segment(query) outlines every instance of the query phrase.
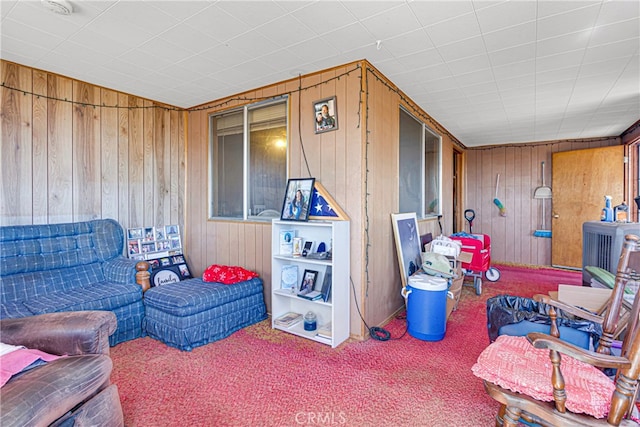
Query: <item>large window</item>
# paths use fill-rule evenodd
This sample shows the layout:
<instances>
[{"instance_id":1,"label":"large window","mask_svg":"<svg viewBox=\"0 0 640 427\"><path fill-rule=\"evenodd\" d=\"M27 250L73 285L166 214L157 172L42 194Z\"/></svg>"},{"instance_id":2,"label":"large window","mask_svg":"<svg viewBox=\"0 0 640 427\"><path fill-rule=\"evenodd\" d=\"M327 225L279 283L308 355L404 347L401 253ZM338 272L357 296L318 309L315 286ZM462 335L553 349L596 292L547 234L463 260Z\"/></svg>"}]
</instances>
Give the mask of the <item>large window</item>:
<instances>
[{"instance_id":1,"label":"large window","mask_svg":"<svg viewBox=\"0 0 640 427\"><path fill-rule=\"evenodd\" d=\"M422 218L441 214L441 138L424 124L404 110L400 108L400 122L399 131L400 135L399 164L399 211L403 213L414 212Z\"/></svg>"},{"instance_id":2,"label":"large window","mask_svg":"<svg viewBox=\"0 0 640 427\"><path fill-rule=\"evenodd\" d=\"M271 217L279 216L287 180L286 173L287 151L287 100L279 100L247 106L241 109L210 116L210 210L209 214L210 218L261 219L270 220Z\"/></svg>"}]
</instances>

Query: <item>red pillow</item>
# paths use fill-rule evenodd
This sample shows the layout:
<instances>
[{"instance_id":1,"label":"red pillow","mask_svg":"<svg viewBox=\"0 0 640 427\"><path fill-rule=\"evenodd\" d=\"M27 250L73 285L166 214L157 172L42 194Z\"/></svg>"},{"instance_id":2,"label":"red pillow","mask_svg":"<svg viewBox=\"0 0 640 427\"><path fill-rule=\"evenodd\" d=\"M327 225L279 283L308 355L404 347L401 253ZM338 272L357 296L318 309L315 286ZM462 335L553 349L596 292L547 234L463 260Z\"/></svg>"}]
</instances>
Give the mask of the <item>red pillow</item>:
<instances>
[{"instance_id":1,"label":"red pillow","mask_svg":"<svg viewBox=\"0 0 640 427\"><path fill-rule=\"evenodd\" d=\"M225 284L234 284L240 282L249 280L259 276L257 273L245 269L237 266L229 266L215 265L215 264L208 267L203 274L203 281L208 282L217 282Z\"/></svg>"}]
</instances>

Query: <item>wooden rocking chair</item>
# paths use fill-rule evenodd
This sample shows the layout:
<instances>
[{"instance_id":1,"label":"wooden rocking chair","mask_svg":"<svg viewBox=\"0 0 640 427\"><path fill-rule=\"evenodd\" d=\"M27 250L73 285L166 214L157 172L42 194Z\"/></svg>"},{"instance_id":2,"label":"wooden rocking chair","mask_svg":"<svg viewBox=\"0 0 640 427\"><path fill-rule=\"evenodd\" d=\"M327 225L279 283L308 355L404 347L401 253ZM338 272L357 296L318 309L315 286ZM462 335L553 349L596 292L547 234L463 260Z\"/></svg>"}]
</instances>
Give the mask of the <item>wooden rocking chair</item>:
<instances>
[{"instance_id":1,"label":"wooden rocking chair","mask_svg":"<svg viewBox=\"0 0 640 427\"><path fill-rule=\"evenodd\" d=\"M640 373L640 335L638 331L638 315L640 311L640 292L637 293L631 309L620 356L609 355L610 336L617 325L617 319L622 301L622 291L630 279L628 266L630 253L640 251L640 238L633 235L626 235L618 267L613 297L609 304L608 312L603 320L607 332L597 352L591 352L563 341L559 338L553 312L551 335L533 332L526 337L501 336L485 349L472 369L477 376L483 379L485 389L490 396L501 404L496 420L495 426L516 427L520 419L543 426L638 426L635 422L627 418L634 404ZM602 370L608 368L616 373L614 379L608 378Z\"/></svg>"}]
</instances>

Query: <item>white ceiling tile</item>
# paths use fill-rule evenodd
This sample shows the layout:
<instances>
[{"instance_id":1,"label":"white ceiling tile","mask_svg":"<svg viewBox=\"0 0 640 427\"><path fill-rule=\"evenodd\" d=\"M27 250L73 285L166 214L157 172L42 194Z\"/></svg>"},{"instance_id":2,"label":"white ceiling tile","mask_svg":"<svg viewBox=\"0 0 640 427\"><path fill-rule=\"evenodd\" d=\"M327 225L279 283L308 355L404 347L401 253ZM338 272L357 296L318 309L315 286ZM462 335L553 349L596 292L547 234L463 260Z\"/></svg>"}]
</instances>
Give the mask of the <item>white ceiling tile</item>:
<instances>
[{"instance_id":1,"label":"white ceiling tile","mask_svg":"<svg viewBox=\"0 0 640 427\"><path fill-rule=\"evenodd\" d=\"M140 47L152 56L156 56L161 58L171 57L176 63L192 55L192 53L178 45L160 38L153 38Z\"/></svg>"},{"instance_id":2,"label":"white ceiling tile","mask_svg":"<svg viewBox=\"0 0 640 427\"><path fill-rule=\"evenodd\" d=\"M200 13L185 20L184 23L196 28L217 40L224 41L231 39L251 30L253 26L246 23L240 19L227 13L215 3L210 7L205 9Z\"/></svg>"},{"instance_id":3,"label":"white ceiling tile","mask_svg":"<svg viewBox=\"0 0 640 427\"><path fill-rule=\"evenodd\" d=\"M14 21L20 22L41 32L46 33L53 34L60 38L65 38L79 30L85 22L77 16L67 16L58 14L54 14L47 10L40 2L20 1L12 9L8 18ZM3 10L5 2L3 0L1 3Z\"/></svg>"},{"instance_id":4,"label":"white ceiling tile","mask_svg":"<svg viewBox=\"0 0 640 427\"><path fill-rule=\"evenodd\" d=\"M620 40L628 39L635 40L640 46L640 18L634 18L629 20L595 28L589 41L589 46L591 47L606 44L614 43Z\"/></svg>"},{"instance_id":5,"label":"white ceiling tile","mask_svg":"<svg viewBox=\"0 0 640 427\"><path fill-rule=\"evenodd\" d=\"M474 13L471 13L459 16L455 18L426 27L426 31L436 47L449 44L458 41L478 36L481 34L480 28Z\"/></svg>"},{"instance_id":6,"label":"white ceiling tile","mask_svg":"<svg viewBox=\"0 0 640 427\"><path fill-rule=\"evenodd\" d=\"M153 38L155 34L145 30L127 20L120 18L109 10L104 13L91 22L91 28L92 31L113 40L121 43L130 47L138 46Z\"/></svg>"},{"instance_id":7,"label":"white ceiling tile","mask_svg":"<svg viewBox=\"0 0 640 427\"><path fill-rule=\"evenodd\" d=\"M495 78L498 80L516 77L518 76L533 75L535 71L535 59L530 59L519 62L514 62L503 65L495 66L497 65L493 64L493 70Z\"/></svg>"},{"instance_id":8,"label":"white ceiling tile","mask_svg":"<svg viewBox=\"0 0 640 427\"><path fill-rule=\"evenodd\" d=\"M343 27L357 22L354 16L350 14L340 2L333 1L331 2L315 2L308 5L295 11L291 12L291 16L294 17L305 25L307 32L309 29L314 33L311 35L320 35L337 28ZM297 35L300 33L294 29L288 33Z\"/></svg>"},{"instance_id":9,"label":"white ceiling tile","mask_svg":"<svg viewBox=\"0 0 640 427\"><path fill-rule=\"evenodd\" d=\"M570 51L584 50L587 46L590 40L591 30L584 30L538 41L536 49L536 56L541 57L548 56Z\"/></svg>"},{"instance_id":10,"label":"white ceiling tile","mask_svg":"<svg viewBox=\"0 0 640 427\"><path fill-rule=\"evenodd\" d=\"M175 45L177 45L190 52L197 53L207 50L219 43L212 37L186 24L178 24L164 32L158 37L162 40L165 40Z\"/></svg>"},{"instance_id":11,"label":"white ceiling tile","mask_svg":"<svg viewBox=\"0 0 640 427\"><path fill-rule=\"evenodd\" d=\"M362 46L367 45L373 46L377 39L372 36L361 24L356 23L323 34L320 38L324 41L325 45L324 49L336 50L342 52L349 51Z\"/></svg>"},{"instance_id":12,"label":"white ceiling tile","mask_svg":"<svg viewBox=\"0 0 640 427\"><path fill-rule=\"evenodd\" d=\"M601 62L601 61L624 57L629 57L637 54L640 46L640 40L624 40L619 42L587 48L583 61L584 63Z\"/></svg>"},{"instance_id":13,"label":"white ceiling tile","mask_svg":"<svg viewBox=\"0 0 640 427\"><path fill-rule=\"evenodd\" d=\"M50 50L41 46L28 43L23 40L16 38L7 36L3 36L0 46L0 57L8 59L9 55L18 55L22 57L22 52L30 52L31 57L24 57L30 59L26 62L22 62L25 64L33 64L40 58L49 54Z\"/></svg>"},{"instance_id":14,"label":"white ceiling tile","mask_svg":"<svg viewBox=\"0 0 640 427\"><path fill-rule=\"evenodd\" d=\"M405 6L390 9L382 14L377 15L361 20L362 25L370 32L374 40L384 40L406 32L411 32L421 27L419 23L409 8Z\"/></svg>"},{"instance_id":15,"label":"white ceiling tile","mask_svg":"<svg viewBox=\"0 0 640 427\"><path fill-rule=\"evenodd\" d=\"M461 15L470 14L474 13L474 7L472 1L441 1L426 2L424 1L414 1L409 3L409 7L412 9L422 26L428 26L457 17Z\"/></svg>"},{"instance_id":16,"label":"white ceiling tile","mask_svg":"<svg viewBox=\"0 0 640 427\"><path fill-rule=\"evenodd\" d=\"M19 2L16 0L8 0L4 1L0 1L0 18L3 19L11 13L9 12L13 12L14 8L19 6L18 5L21 3L26 3L24 2Z\"/></svg>"},{"instance_id":17,"label":"white ceiling tile","mask_svg":"<svg viewBox=\"0 0 640 427\"><path fill-rule=\"evenodd\" d=\"M427 80L427 81L422 83L423 87L430 92L434 92L444 90L451 90L457 88L458 84L456 80L452 77L445 77L438 79Z\"/></svg>"},{"instance_id":18,"label":"white ceiling tile","mask_svg":"<svg viewBox=\"0 0 640 427\"><path fill-rule=\"evenodd\" d=\"M403 56L415 52L417 52L433 48L433 44L426 34L421 28L410 32L404 33L398 36L386 39L382 42L382 47L391 51L397 57Z\"/></svg>"},{"instance_id":19,"label":"white ceiling tile","mask_svg":"<svg viewBox=\"0 0 640 427\"><path fill-rule=\"evenodd\" d=\"M604 1L601 6L598 18L597 17L596 25L606 25L633 19L640 17L640 2L632 0L633 1Z\"/></svg>"},{"instance_id":20,"label":"white ceiling tile","mask_svg":"<svg viewBox=\"0 0 640 427\"><path fill-rule=\"evenodd\" d=\"M404 7L404 2L392 1L375 1L371 2L367 1L356 1L341 1L344 8L350 12L356 19L363 20L373 16L388 12L390 10L400 7ZM285 5L298 3L296 2L284 2ZM312 3L311 1L306 3ZM326 1L321 3L327 3Z\"/></svg>"},{"instance_id":21,"label":"white ceiling tile","mask_svg":"<svg viewBox=\"0 0 640 427\"><path fill-rule=\"evenodd\" d=\"M143 0L144 6L148 5L156 8L162 11L167 15L181 21L186 19L200 12L204 9L208 8L211 4L204 1L189 1L167 0L160 1L156 0ZM221 7L225 4L233 3L235 2L225 2L217 6ZM244 14L248 13L251 9L247 8Z\"/></svg>"},{"instance_id":22,"label":"white ceiling tile","mask_svg":"<svg viewBox=\"0 0 640 427\"><path fill-rule=\"evenodd\" d=\"M314 38L316 34L297 19L289 15L285 15L270 22L269 24L258 27L256 30L258 34L262 34L270 41L281 47L285 47L295 42L298 42ZM283 32L281 28L287 28L288 32ZM296 34L296 37L291 37L291 34Z\"/></svg>"},{"instance_id":23,"label":"white ceiling tile","mask_svg":"<svg viewBox=\"0 0 640 427\"><path fill-rule=\"evenodd\" d=\"M180 21L173 16L166 13L155 7L159 2L125 1L119 1L97 18L98 21L104 18L109 19L111 25L117 25L121 23L125 26L133 27L152 35L156 35L160 34Z\"/></svg>"},{"instance_id":24,"label":"white ceiling tile","mask_svg":"<svg viewBox=\"0 0 640 427\"><path fill-rule=\"evenodd\" d=\"M439 65L444 64L439 52L437 49L429 49L424 51L402 56L398 58L398 62L404 66L406 72L411 72L411 70L432 67Z\"/></svg>"},{"instance_id":25,"label":"white ceiling tile","mask_svg":"<svg viewBox=\"0 0 640 427\"><path fill-rule=\"evenodd\" d=\"M287 50L291 52L297 57L301 59L302 64L308 63L318 59L319 58L331 57L335 54L335 50L332 45L328 45L326 41L320 37L318 37L302 42L287 46ZM308 70L308 72L312 72L314 70Z\"/></svg>"},{"instance_id":26,"label":"white ceiling tile","mask_svg":"<svg viewBox=\"0 0 640 427\"><path fill-rule=\"evenodd\" d=\"M438 47L441 57L447 62L457 60L462 58L474 56L485 53L485 47L483 39L481 36L475 36L461 41Z\"/></svg>"},{"instance_id":27,"label":"white ceiling tile","mask_svg":"<svg viewBox=\"0 0 640 427\"><path fill-rule=\"evenodd\" d=\"M522 45L497 51L490 52L489 57L493 66L496 67L514 63L518 63L535 58L535 43L530 43L528 44Z\"/></svg>"},{"instance_id":28,"label":"white ceiling tile","mask_svg":"<svg viewBox=\"0 0 640 427\"><path fill-rule=\"evenodd\" d=\"M132 49L122 54L118 58L124 61L132 62L136 62L145 67L152 70L156 70L168 67L175 63L176 59L171 59L167 56L150 54L144 47ZM104 59L111 60L110 58L105 58L99 63L104 63Z\"/></svg>"},{"instance_id":29,"label":"white ceiling tile","mask_svg":"<svg viewBox=\"0 0 640 427\"><path fill-rule=\"evenodd\" d=\"M17 21L16 21L11 18L7 18L2 21L2 35L7 34L11 34L20 39L26 43L46 49L53 49L65 40L61 37L55 36L51 34L43 32L36 28L26 26Z\"/></svg>"},{"instance_id":30,"label":"white ceiling tile","mask_svg":"<svg viewBox=\"0 0 640 427\"><path fill-rule=\"evenodd\" d=\"M457 81L461 88L467 87L489 82L494 82L494 78L492 72L488 69L484 69L486 70L481 70L470 73L457 75L453 78Z\"/></svg>"},{"instance_id":31,"label":"white ceiling tile","mask_svg":"<svg viewBox=\"0 0 640 427\"><path fill-rule=\"evenodd\" d=\"M595 24L600 8L599 2L590 6L564 13L542 18L537 21L537 32L539 40L555 37L564 34L585 30L592 29Z\"/></svg>"},{"instance_id":32,"label":"white ceiling tile","mask_svg":"<svg viewBox=\"0 0 640 427\"><path fill-rule=\"evenodd\" d=\"M447 78L453 78L448 67L444 64L440 64L420 69L415 72L416 78L421 78L427 83L433 80L439 80Z\"/></svg>"},{"instance_id":33,"label":"white ceiling tile","mask_svg":"<svg viewBox=\"0 0 640 427\"><path fill-rule=\"evenodd\" d=\"M530 1L518 1L514 2L511 1L498 3L493 6L480 9L475 12L480 26L483 32L490 32L530 22L534 22L536 18L536 2Z\"/></svg>"},{"instance_id":34,"label":"white ceiling tile","mask_svg":"<svg viewBox=\"0 0 640 427\"><path fill-rule=\"evenodd\" d=\"M580 71L580 67L576 65L564 68L551 70L549 71L544 71L536 73L536 84L541 85L563 81L571 81L575 80L578 76Z\"/></svg>"},{"instance_id":35,"label":"white ceiling tile","mask_svg":"<svg viewBox=\"0 0 640 427\"><path fill-rule=\"evenodd\" d=\"M83 45L88 48L102 53L105 57L116 57L130 50L133 47L129 45L110 38L102 34L95 32L88 27L84 27L68 39L68 41L81 45Z\"/></svg>"},{"instance_id":36,"label":"white ceiling tile","mask_svg":"<svg viewBox=\"0 0 640 427\"><path fill-rule=\"evenodd\" d=\"M529 75L521 76L517 76L512 78L497 80L496 83L499 89L505 93L511 91L517 95L519 93L524 93L527 88L534 88L535 84L535 77L534 73Z\"/></svg>"},{"instance_id":37,"label":"white ceiling tile","mask_svg":"<svg viewBox=\"0 0 640 427\"><path fill-rule=\"evenodd\" d=\"M537 10L538 19L544 18L553 15L561 14L583 8L588 7L597 6L603 3L599 0L589 0L585 1L579 0L572 0L568 1L537 1Z\"/></svg>"},{"instance_id":38,"label":"white ceiling tile","mask_svg":"<svg viewBox=\"0 0 640 427\"><path fill-rule=\"evenodd\" d=\"M488 55L484 54L479 54L481 55L472 56L460 59L460 60L446 62L453 75L458 75L472 73L482 70L487 70L491 68L491 64Z\"/></svg>"},{"instance_id":39,"label":"white ceiling tile","mask_svg":"<svg viewBox=\"0 0 640 427\"><path fill-rule=\"evenodd\" d=\"M538 58L536 62L536 72L542 72L559 69L570 67L581 63L585 54L585 50L576 50L578 51L565 52L558 54L541 57Z\"/></svg>"},{"instance_id":40,"label":"white ceiling tile","mask_svg":"<svg viewBox=\"0 0 640 427\"><path fill-rule=\"evenodd\" d=\"M530 22L511 27L488 33L483 33L483 37L487 51L495 51L535 42L536 40L536 26L535 22Z\"/></svg>"}]
</instances>

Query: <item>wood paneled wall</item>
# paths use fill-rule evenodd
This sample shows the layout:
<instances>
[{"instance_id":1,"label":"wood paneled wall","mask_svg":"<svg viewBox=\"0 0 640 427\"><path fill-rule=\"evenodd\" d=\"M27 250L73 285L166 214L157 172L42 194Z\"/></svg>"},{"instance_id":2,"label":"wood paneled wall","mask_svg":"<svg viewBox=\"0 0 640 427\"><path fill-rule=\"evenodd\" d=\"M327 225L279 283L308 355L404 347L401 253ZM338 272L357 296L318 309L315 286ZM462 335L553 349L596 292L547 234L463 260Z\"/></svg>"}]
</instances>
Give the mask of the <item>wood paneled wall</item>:
<instances>
[{"instance_id":1,"label":"wood paneled wall","mask_svg":"<svg viewBox=\"0 0 640 427\"><path fill-rule=\"evenodd\" d=\"M2 169L0 188L0 221L1 225L60 223L112 217L125 228L171 224L184 226L185 154L185 111L58 75L1 60L1 79L5 86L0 89L2 125L2 139L0 150Z\"/></svg>"},{"instance_id":2,"label":"wood paneled wall","mask_svg":"<svg viewBox=\"0 0 640 427\"><path fill-rule=\"evenodd\" d=\"M618 138L518 146L504 146L465 150L441 127L365 60L289 80L191 109L188 113L154 102L43 71L2 61L1 115L2 121L0 204L0 225L70 222L96 218L116 218L125 228L176 223L182 226L187 258L195 275L200 275L209 264L240 265L260 273L265 283L265 299L270 310L271 272L271 223L208 220L208 199L209 115L250 102L283 95L289 95L289 177L316 177L351 218L351 278L354 288L351 303L351 329L353 337L367 336L361 314L370 326L382 324L405 304L400 295L400 279L390 214L397 211L398 165L398 109L402 104L442 136L442 218L419 221L420 233L451 234L454 221L466 227L460 216L467 207L477 211L473 231L492 235L492 260L535 265L550 265L550 240L531 236L540 223L541 201L532 199L534 189L541 184L540 161L546 161L546 182L551 184L551 152L620 144ZM315 135L313 102L336 95L340 129ZM461 189L464 199L457 219L453 214L453 150L462 152L463 173ZM496 174L501 173L498 197L507 206L507 217L500 217L494 203ZM548 225L552 206L547 204Z\"/></svg>"},{"instance_id":3,"label":"wood paneled wall","mask_svg":"<svg viewBox=\"0 0 640 427\"><path fill-rule=\"evenodd\" d=\"M476 213L476 218L473 223L473 232L491 235L491 262L504 262L531 265L551 265L551 239L533 236L534 231L541 228L542 218L542 200L532 198L536 188L542 185L541 162L545 161L545 185L551 186L551 165L552 153L614 145L620 145L620 138L603 138L578 141L552 141L547 143L489 147L466 150L466 158L465 201L462 209L473 209ZM498 189L498 198L505 206L507 213L506 217L500 216L498 208L493 202L495 196L497 174L501 174ZM553 204L552 200L545 200L545 224L547 229L551 229L551 220ZM464 231L469 231L467 223Z\"/></svg>"},{"instance_id":4,"label":"wood paneled wall","mask_svg":"<svg viewBox=\"0 0 640 427\"><path fill-rule=\"evenodd\" d=\"M240 265L260 273L265 285L265 299L270 312L271 272L271 222L251 222L216 220L208 220L208 202L209 115L267 98L285 95L289 97L288 152L289 178L314 177L322 184L351 219L351 275L356 288L360 288L361 276L359 261L362 257L362 168L360 107L360 84L361 68L357 62L344 66L280 83L238 95L233 98L215 101L212 106L205 105L193 109L189 114L188 184L186 237L189 250L189 259L196 274L200 274L210 263ZM336 95L339 130L315 135L313 102ZM361 330L361 322L357 314L352 319L352 329Z\"/></svg>"}]
</instances>

